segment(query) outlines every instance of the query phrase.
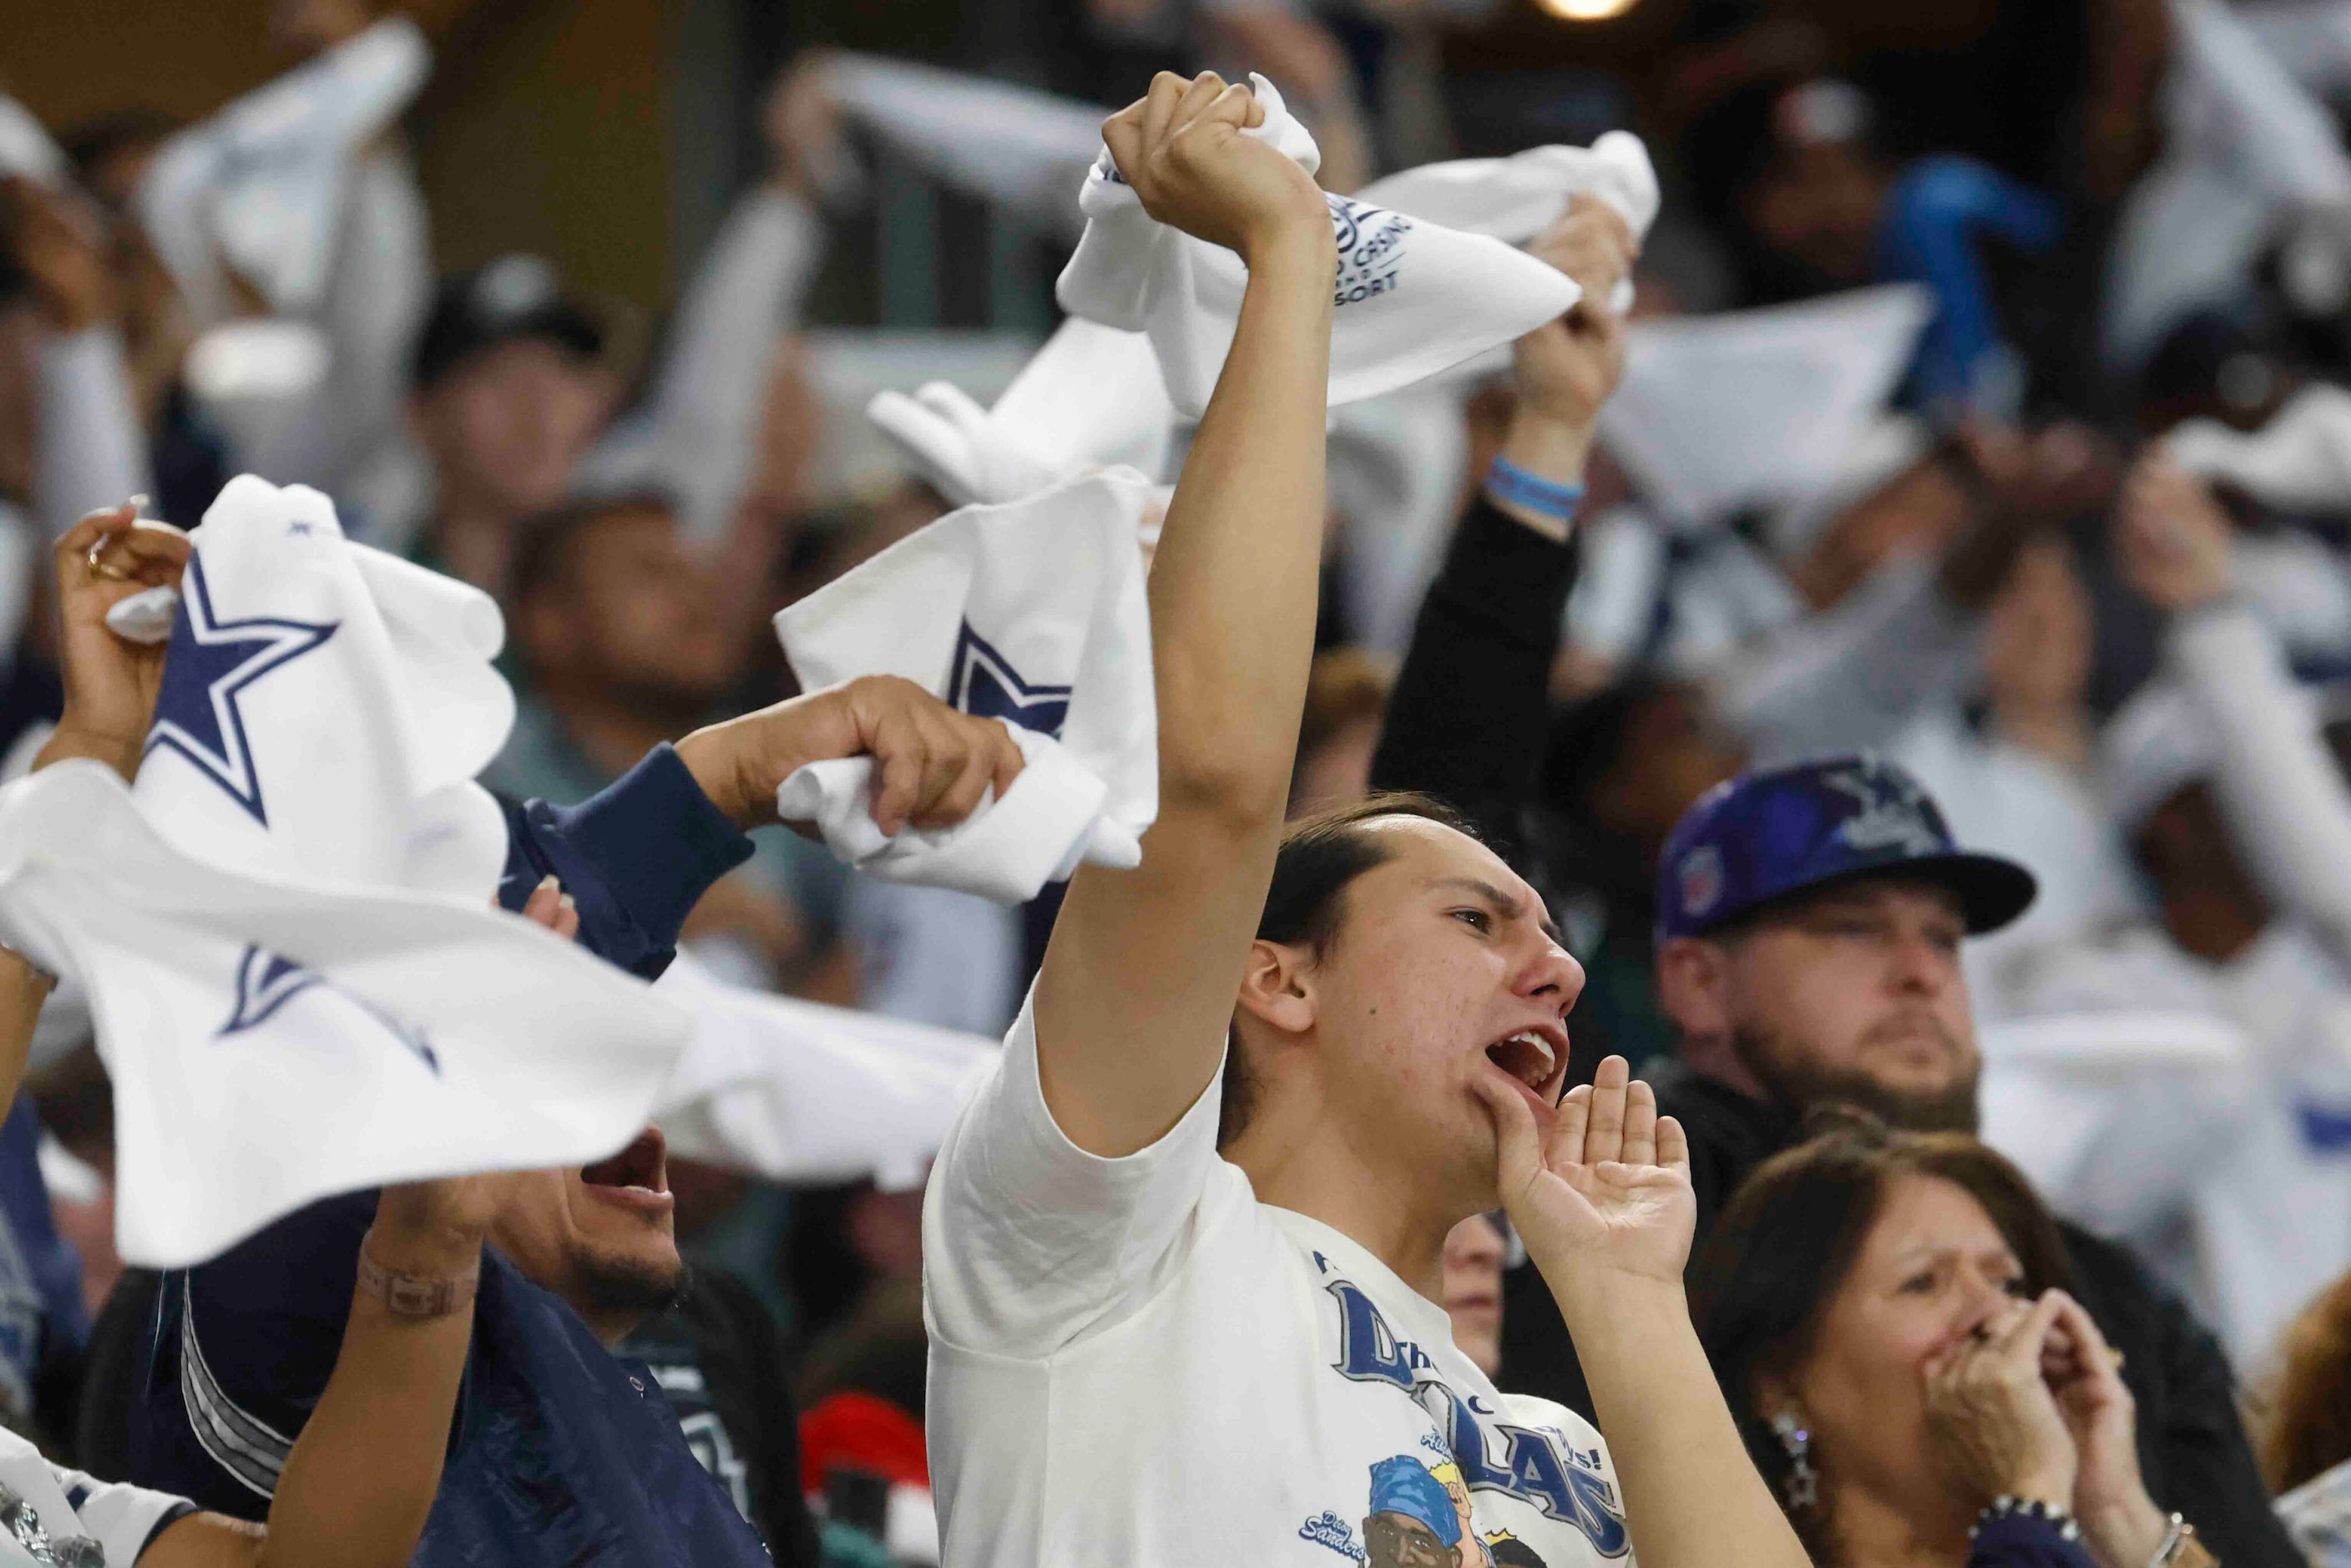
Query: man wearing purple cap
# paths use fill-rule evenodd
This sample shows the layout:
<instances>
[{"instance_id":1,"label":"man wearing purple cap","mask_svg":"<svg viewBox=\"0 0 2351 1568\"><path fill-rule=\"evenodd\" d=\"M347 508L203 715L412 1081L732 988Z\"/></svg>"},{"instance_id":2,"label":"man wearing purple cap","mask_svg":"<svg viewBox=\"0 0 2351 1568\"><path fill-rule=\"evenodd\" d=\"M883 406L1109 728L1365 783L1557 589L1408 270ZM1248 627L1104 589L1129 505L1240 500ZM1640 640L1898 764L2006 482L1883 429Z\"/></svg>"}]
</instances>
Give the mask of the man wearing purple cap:
<instances>
[{"instance_id":1,"label":"man wearing purple cap","mask_svg":"<svg viewBox=\"0 0 2351 1568\"><path fill-rule=\"evenodd\" d=\"M1677 1038L1677 1056L1645 1067L1659 1108L1686 1129L1701 1239L1740 1181L1763 1160L1800 1141L1806 1110L1823 1103L1861 1103L1900 1127L1974 1131L1980 1059L1959 949L1964 939L2006 925L2032 902L2034 881L2022 866L1959 849L1930 797L1904 770L1877 758L1847 756L1750 771L1699 798L1666 839L1657 867L1655 977L1659 1005ZM1520 812L1533 801L1552 669L1575 566L1566 507L1532 505L1491 485L1473 504L1424 610L1398 680L1372 775L1374 788L1423 789L1461 807L1497 845L1519 842ZM2238 1413L2234 1376L2212 1335L2121 1246L2064 1225L2075 1294L2116 1349L2137 1406L2141 1469L2150 1494L2187 1516L2224 1562L2291 1568L2300 1560L2273 1515ZM1573 1347L1550 1295L1521 1268L1506 1278L1502 1382L1581 1410L1589 1402Z\"/></svg>"}]
</instances>

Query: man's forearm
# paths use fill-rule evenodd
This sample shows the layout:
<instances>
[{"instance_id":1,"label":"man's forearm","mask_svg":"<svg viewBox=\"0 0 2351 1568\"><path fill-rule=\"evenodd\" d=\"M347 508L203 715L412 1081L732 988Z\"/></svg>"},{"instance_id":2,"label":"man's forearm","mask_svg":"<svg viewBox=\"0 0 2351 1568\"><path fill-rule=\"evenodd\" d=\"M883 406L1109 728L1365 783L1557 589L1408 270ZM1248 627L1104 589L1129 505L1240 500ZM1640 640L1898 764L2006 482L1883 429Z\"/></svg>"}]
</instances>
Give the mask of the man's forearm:
<instances>
[{"instance_id":1,"label":"man's forearm","mask_svg":"<svg viewBox=\"0 0 2351 1568\"><path fill-rule=\"evenodd\" d=\"M1749 1456L1697 1335L1678 1281L1555 1279L1545 1273L1576 1346L1623 1493L1627 1524L1643 1568L1712 1568L1733 1562L1757 1568L1806 1568L1809 1559Z\"/></svg>"},{"instance_id":2,"label":"man's forearm","mask_svg":"<svg viewBox=\"0 0 2351 1568\"><path fill-rule=\"evenodd\" d=\"M1170 507L1150 578L1163 779L1178 795L1195 779L1248 788L1253 800L1272 800L1276 818L1286 789L1312 645L1324 511L1327 370L1333 263L1328 228L1298 234L1256 260L1231 350Z\"/></svg>"},{"instance_id":3,"label":"man's forearm","mask_svg":"<svg viewBox=\"0 0 2351 1568\"><path fill-rule=\"evenodd\" d=\"M341 1568L394 1567L409 1562L436 1495L471 1340L474 1314L470 1304L434 1318L402 1318L373 1293L357 1289L334 1372L287 1460L274 1498L260 1561L267 1568L302 1568L332 1563ZM363 1246L363 1254L386 1270L446 1279L479 1265L481 1236L389 1224L381 1217Z\"/></svg>"}]
</instances>

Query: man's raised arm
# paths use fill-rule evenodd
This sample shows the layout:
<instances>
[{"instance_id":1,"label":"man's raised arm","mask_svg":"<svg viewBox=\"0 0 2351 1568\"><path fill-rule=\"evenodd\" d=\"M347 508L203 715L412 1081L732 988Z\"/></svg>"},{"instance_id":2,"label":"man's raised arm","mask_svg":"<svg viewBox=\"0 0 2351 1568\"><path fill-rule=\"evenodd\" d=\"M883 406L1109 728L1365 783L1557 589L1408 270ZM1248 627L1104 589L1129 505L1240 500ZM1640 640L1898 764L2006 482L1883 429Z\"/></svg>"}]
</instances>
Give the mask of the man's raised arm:
<instances>
[{"instance_id":1,"label":"man's raised arm","mask_svg":"<svg viewBox=\"0 0 2351 1568\"><path fill-rule=\"evenodd\" d=\"M1104 142L1152 216L1240 254L1250 274L1235 339L1170 506L1150 582L1159 727L1160 810L1136 871L1083 868L1072 882L1037 985L1035 1019L1043 1096L1062 1133L1088 1153L1116 1157L1147 1146L1171 1129L1214 1076L1278 847L1313 637L1324 505L1324 438L1335 249L1326 203L1303 168L1242 130L1263 117L1247 88L1161 74L1146 98L1105 123Z\"/></svg>"}]
</instances>

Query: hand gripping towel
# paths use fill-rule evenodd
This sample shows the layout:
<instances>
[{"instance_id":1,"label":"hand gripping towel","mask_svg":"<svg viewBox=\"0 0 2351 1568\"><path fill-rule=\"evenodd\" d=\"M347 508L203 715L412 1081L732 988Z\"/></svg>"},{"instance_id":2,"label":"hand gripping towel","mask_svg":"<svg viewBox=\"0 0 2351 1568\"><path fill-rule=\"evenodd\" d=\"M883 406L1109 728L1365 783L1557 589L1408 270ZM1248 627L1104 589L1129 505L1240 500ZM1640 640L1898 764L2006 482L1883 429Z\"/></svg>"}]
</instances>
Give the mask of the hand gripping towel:
<instances>
[{"instance_id":1,"label":"hand gripping towel","mask_svg":"<svg viewBox=\"0 0 2351 1568\"><path fill-rule=\"evenodd\" d=\"M654 988L694 1017L693 1033L655 1113L672 1153L789 1185L828 1185L867 1178L893 1192L918 1186L951 1122L1000 1047L992 1038L732 987L682 953Z\"/></svg>"},{"instance_id":2,"label":"hand gripping towel","mask_svg":"<svg viewBox=\"0 0 2351 1568\"><path fill-rule=\"evenodd\" d=\"M1156 715L1138 529L1155 490L1139 474L1115 469L1080 477L1009 506L966 507L935 522L775 617L776 629L804 690L871 674L909 678L965 712L1002 720L1020 745L1028 766L1007 792L954 828L883 836L870 816L872 760L861 758L818 763L796 771L778 792L784 818L814 822L837 857L878 878L955 888L1008 904L1025 902L1083 861L1121 868L1140 864L1140 836L1156 816Z\"/></svg>"},{"instance_id":3,"label":"hand gripping towel","mask_svg":"<svg viewBox=\"0 0 2351 1568\"><path fill-rule=\"evenodd\" d=\"M1067 319L987 411L951 382L931 382L909 395L887 389L876 394L866 411L871 421L904 450L923 477L955 505L1010 503L1092 469L1123 465L1155 478L1165 467L1175 418L1148 337L1073 317Z\"/></svg>"},{"instance_id":4,"label":"hand gripping towel","mask_svg":"<svg viewBox=\"0 0 2351 1568\"><path fill-rule=\"evenodd\" d=\"M1423 165L1376 180L1357 193L1357 200L1418 220L1522 246L1563 214L1573 196L1590 193L1617 210L1638 238L1646 238L1660 207L1660 188L1645 144L1630 131L1611 131L1585 148L1554 144L1531 148L1510 157L1459 160ZM1632 307L1635 287L1629 277L1619 282L1611 303L1620 314Z\"/></svg>"},{"instance_id":5,"label":"hand gripping towel","mask_svg":"<svg viewBox=\"0 0 2351 1568\"><path fill-rule=\"evenodd\" d=\"M643 983L541 928L473 899L394 892L343 892L225 867L172 845L149 823L118 778L99 764L75 759L0 789L0 937L87 987L114 1097L118 1157L117 1243L127 1262L155 1268L186 1267L216 1254L277 1218L325 1196L389 1183L479 1171L581 1165L623 1145L645 1123L686 1039L688 1018Z\"/></svg>"},{"instance_id":6,"label":"hand gripping towel","mask_svg":"<svg viewBox=\"0 0 2351 1568\"><path fill-rule=\"evenodd\" d=\"M1563 314L1580 298L1580 288L1562 273L1493 238L1462 233L1335 193L1326 196L1338 248L1329 400L1333 406L1394 391L1458 365ZM1055 290L1064 309L1107 326L1149 333L1176 409L1191 420L1204 413L1235 331L1248 274L1238 256L1151 219L1103 147L1079 196L1088 225ZM1266 78L1252 76L1265 121L1246 133L1268 141L1311 171L1319 166L1319 151Z\"/></svg>"},{"instance_id":7,"label":"hand gripping towel","mask_svg":"<svg viewBox=\"0 0 2351 1568\"><path fill-rule=\"evenodd\" d=\"M388 18L245 96L163 143L142 178L135 199L144 225L182 288L199 329L236 314L221 262L257 287L275 311L300 315L323 300L346 194L346 173L353 154L407 108L430 73L430 52L422 32L405 18Z\"/></svg>"},{"instance_id":8,"label":"hand gripping towel","mask_svg":"<svg viewBox=\"0 0 2351 1568\"><path fill-rule=\"evenodd\" d=\"M141 810L163 836L186 852L241 871L313 884L447 892L488 904L505 863L506 827L495 801L472 779L503 746L515 713L512 692L491 664L503 642L503 622L494 602L478 590L344 538L330 503L319 492L240 476L225 486L192 536L195 548L182 583L158 705L134 791Z\"/></svg>"}]
</instances>

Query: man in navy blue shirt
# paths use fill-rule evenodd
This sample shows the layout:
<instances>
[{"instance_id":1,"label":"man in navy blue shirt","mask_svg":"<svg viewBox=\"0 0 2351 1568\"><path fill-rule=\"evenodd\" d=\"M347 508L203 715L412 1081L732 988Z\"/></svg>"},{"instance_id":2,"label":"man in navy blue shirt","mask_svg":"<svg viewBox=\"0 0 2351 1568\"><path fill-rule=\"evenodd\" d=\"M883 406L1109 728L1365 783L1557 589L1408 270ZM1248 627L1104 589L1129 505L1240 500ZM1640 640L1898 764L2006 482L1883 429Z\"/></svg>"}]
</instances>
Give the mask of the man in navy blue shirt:
<instances>
[{"instance_id":1,"label":"man in navy blue shirt","mask_svg":"<svg viewBox=\"0 0 2351 1568\"><path fill-rule=\"evenodd\" d=\"M766 1565L769 1557L724 1488L700 1467L651 1371L611 1351L643 1320L674 1301L683 1285L661 1138L651 1129L613 1157L583 1168L528 1173L493 1228L482 1261L474 1338L444 1476L414 1561L479 1568L595 1564ZM648 978L668 965L684 916L712 883L752 852L744 830L774 820L775 788L797 767L820 758L872 754L876 759L875 821L885 831L956 822L1019 771L1019 754L1002 726L961 716L906 682L867 678L716 726L655 750L613 785L574 808L509 807L510 854L501 901L517 909L550 875L577 909L580 944ZM145 1336L131 1426L132 1478L227 1513L264 1518L279 1469L333 1367L376 1195L363 1192L313 1204L204 1265L168 1275Z\"/></svg>"}]
</instances>

